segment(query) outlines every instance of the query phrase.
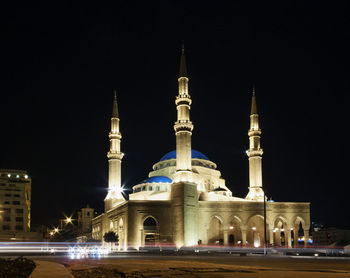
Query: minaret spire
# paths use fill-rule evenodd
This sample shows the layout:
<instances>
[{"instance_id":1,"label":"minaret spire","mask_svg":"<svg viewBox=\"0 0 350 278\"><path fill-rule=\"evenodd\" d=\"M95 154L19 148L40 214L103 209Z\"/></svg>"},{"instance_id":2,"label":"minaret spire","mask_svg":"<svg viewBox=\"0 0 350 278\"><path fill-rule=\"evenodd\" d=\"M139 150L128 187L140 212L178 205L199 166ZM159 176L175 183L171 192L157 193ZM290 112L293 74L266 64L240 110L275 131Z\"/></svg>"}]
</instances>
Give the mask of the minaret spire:
<instances>
[{"instance_id":1,"label":"minaret spire","mask_svg":"<svg viewBox=\"0 0 350 278\"><path fill-rule=\"evenodd\" d=\"M256 99L255 92L255 86L253 86L252 96L251 111L251 115L256 114L258 114L257 109Z\"/></svg>"},{"instance_id":2,"label":"minaret spire","mask_svg":"<svg viewBox=\"0 0 350 278\"><path fill-rule=\"evenodd\" d=\"M120 123L117 101L116 94L115 90L114 96L112 112L111 119L111 130L109 134L110 144L110 149L107 154L109 165L108 193L105 199L105 210L107 211L116 205L125 200L122 194L121 177L121 163L123 156L120 146L122 136L120 132L119 121Z\"/></svg>"},{"instance_id":3,"label":"minaret spire","mask_svg":"<svg viewBox=\"0 0 350 278\"><path fill-rule=\"evenodd\" d=\"M116 91L115 89L114 94L113 108L112 111L112 117L119 118L119 114L117 102Z\"/></svg>"},{"instance_id":4,"label":"minaret spire","mask_svg":"<svg viewBox=\"0 0 350 278\"><path fill-rule=\"evenodd\" d=\"M187 76L186 62L184 50L184 44L182 44L181 52L180 67L180 72L178 80L178 95L176 98L175 102L177 109L177 120L174 126L176 137L176 150L177 154L176 167L177 174L176 175L176 181L191 181L192 179L191 173L192 169L191 152L191 137L193 128L193 124L190 120L190 108L192 101L190 96L188 92L188 82L189 80Z\"/></svg>"},{"instance_id":5,"label":"minaret spire","mask_svg":"<svg viewBox=\"0 0 350 278\"><path fill-rule=\"evenodd\" d=\"M181 55L180 66L179 77L187 77L187 69L186 64L185 53L184 42L182 42Z\"/></svg>"},{"instance_id":6,"label":"minaret spire","mask_svg":"<svg viewBox=\"0 0 350 278\"><path fill-rule=\"evenodd\" d=\"M264 197L264 193L262 187L262 159L263 151L260 144L261 130L259 127L259 118L257 110L257 105L256 100L255 89L253 86L252 100L251 107L250 124L250 128L248 132L249 140L249 149L247 153L249 160L249 191L246 199L254 200L259 201L263 201Z\"/></svg>"}]
</instances>

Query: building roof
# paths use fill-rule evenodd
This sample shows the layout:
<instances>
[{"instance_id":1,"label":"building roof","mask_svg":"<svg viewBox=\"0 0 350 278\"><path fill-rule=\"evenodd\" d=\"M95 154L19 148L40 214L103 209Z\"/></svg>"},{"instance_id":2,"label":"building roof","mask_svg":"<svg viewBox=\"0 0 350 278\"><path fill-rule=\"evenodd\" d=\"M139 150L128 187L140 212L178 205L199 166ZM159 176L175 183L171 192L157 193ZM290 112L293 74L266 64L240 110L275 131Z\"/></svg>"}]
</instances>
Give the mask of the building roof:
<instances>
[{"instance_id":1,"label":"building roof","mask_svg":"<svg viewBox=\"0 0 350 278\"><path fill-rule=\"evenodd\" d=\"M172 180L169 178L165 176L154 176L152 177L151 177L147 179L142 181L142 183L172 183Z\"/></svg>"},{"instance_id":2,"label":"building roof","mask_svg":"<svg viewBox=\"0 0 350 278\"><path fill-rule=\"evenodd\" d=\"M207 156L200 152L196 150L192 149L191 154L192 159L196 158L199 159L208 160L209 162L209 158ZM169 160L172 159L176 159L176 150L172 150L174 151L169 152L163 156L160 160L161 161Z\"/></svg>"}]
</instances>

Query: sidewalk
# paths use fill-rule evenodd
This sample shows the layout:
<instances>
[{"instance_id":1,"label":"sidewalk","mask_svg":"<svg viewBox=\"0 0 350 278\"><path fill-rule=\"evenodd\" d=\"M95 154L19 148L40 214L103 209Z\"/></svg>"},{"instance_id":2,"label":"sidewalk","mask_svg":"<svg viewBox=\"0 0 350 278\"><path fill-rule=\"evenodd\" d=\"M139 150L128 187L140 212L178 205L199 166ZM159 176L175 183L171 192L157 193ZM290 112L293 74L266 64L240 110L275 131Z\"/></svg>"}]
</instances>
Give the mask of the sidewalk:
<instances>
[{"instance_id":1,"label":"sidewalk","mask_svg":"<svg viewBox=\"0 0 350 278\"><path fill-rule=\"evenodd\" d=\"M52 262L36 260L33 262L35 262L37 266L29 277L30 278L73 278L72 274L61 264Z\"/></svg>"}]
</instances>

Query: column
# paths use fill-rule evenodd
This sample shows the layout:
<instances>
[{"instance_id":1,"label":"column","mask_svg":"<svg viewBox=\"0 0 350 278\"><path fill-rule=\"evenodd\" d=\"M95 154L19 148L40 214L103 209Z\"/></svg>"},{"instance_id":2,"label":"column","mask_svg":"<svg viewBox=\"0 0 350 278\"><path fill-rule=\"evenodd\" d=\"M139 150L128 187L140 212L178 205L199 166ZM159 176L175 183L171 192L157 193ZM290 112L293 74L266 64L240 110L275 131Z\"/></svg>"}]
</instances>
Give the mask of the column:
<instances>
[{"instance_id":1,"label":"column","mask_svg":"<svg viewBox=\"0 0 350 278\"><path fill-rule=\"evenodd\" d=\"M287 243L288 248L291 248L292 247L291 236L291 230L290 229L286 229Z\"/></svg>"},{"instance_id":2,"label":"column","mask_svg":"<svg viewBox=\"0 0 350 278\"><path fill-rule=\"evenodd\" d=\"M308 246L309 238L309 229L304 228L304 247L307 247Z\"/></svg>"},{"instance_id":3,"label":"column","mask_svg":"<svg viewBox=\"0 0 350 278\"><path fill-rule=\"evenodd\" d=\"M224 246L228 246L228 230L226 229L225 228L223 232L224 234Z\"/></svg>"},{"instance_id":4,"label":"column","mask_svg":"<svg viewBox=\"0 0 350 278\"><path fill-rule=\"evenodd\" d=\"M294 233L293 231L294 237L294 248L298 247L298 228L296 227L294 227Z\"/></svg>"},{"instance_id":5,"label":"column","mask_svg":"<svg viewBox=\"0 0 350 278\"><path fill-rule=\"evenodd\" d=\"M246 246L247 237L247 233L246 229L241 229L242 233L242 245L245 246Z\"/></svg>"},{"instance_id":6,"label":"column","mask_svg":"<svg viewBox=\"0 0 350 278\"><path fill-rule=\"evenodd\" d=\"M274 243L274 234L273 229L269 229L269 242L272 246Z\"/></svg>"}]
</instances>

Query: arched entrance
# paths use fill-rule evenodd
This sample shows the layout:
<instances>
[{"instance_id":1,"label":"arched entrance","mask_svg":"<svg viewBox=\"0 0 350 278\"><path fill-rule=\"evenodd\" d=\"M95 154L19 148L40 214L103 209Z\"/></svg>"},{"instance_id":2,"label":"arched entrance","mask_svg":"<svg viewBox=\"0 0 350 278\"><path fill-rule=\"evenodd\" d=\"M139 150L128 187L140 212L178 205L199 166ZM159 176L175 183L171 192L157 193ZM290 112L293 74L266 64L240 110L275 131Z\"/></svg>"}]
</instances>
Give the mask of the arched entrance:
<instances>
[{"instance_id":1,"label":"arched entrance","mask_svg":"<svg viewBox=\"0 0 350 278\"><path fill-rule=\"evenodd\" d=\"M126 250L125 234L124 233L125 231L124 226L124 222L122 218L120 218L118 226L118 231L117 231L119 243L118 246L118 250L123 249L121 250Z\"/></svg>"},{"instance_id":2,"label":"arched entrance","mask_svg":"<svg viewBox=\"0 0 350 278\"><path fill-rule=\"evenodd\" d=\"M295 222L294 220L294 225L292 233L292 237L293 247L297 247L301 246L306 245L309 243L304 241L308 241L309 236L308 235L305 231L305 221L300 217L296 217Z\"/></svg>"},{"instance_id":3,"label":"arched entrance","mask_svg":"<svg viewBox=\"0 0 350 278\"><path fill-rule=\"evenodd\" d=\"M230 234L228 240L228 242L230 246L234 246L235 244L235 238L233 234Z\"/></svg>"},{"instance_id":4,"label":"arched entrance","mask_svg":"<svg viewBox=\"0 0 350 278\"><path fill-rule=\"evenodd\" d=\"M143 225L144 242L144 246L153 246L158 245L159 241L159 230L157 222L154 217L149 216L144 220Z\"/></svg>"},{"instance_id":5,"label":"arched entrance","mask_svg":"<svg viewBox=\"0 0 350 278\"><path fill-rule=\"evenodd\" d=\"M274 235L274 241L275 245L286 247L288 243L287 240L287 235L288 231L287 228L287 223L285 219L281 217L278 217L274 222L274 227L273 231Z\"/></svg>"},{"instance_id":6,"label":"arched entrance","mask_svg":"<svg viewBox=\"0 0 350 278\"><path fill-rule=\"evenodd\" d=\"M208 235L208 243L212 245L222 245L223 243L223 237L224 239L222 224L221 220L217 217L213 217L210 222L209 224Z\"/></svg>"},{"instance_id":7,"label":"arched entrance","mask_svg":"<svg viewBox=\"0 0 350 278\"><path fill-rule=\"evenodd\" d=\"M234 217L231 221L229 226L228 229L228 235L229 235L228 239L228 243L230 246L237 245L242 245L242 238L241 225L241 221L236 217Z\"/></svg>"},{"instance_id":8,"label":"arched entrance","mask_svg":"<svg viewBox=\"0 0 350 278\"><path fill-rule=\"evenodd\" d=\"M247 239L248 245L250 245L256 247L261 247L264 243L264 220L263 216L257 215L255 215L249 219L247 226Z\"/></svg>"}]
</instances>

